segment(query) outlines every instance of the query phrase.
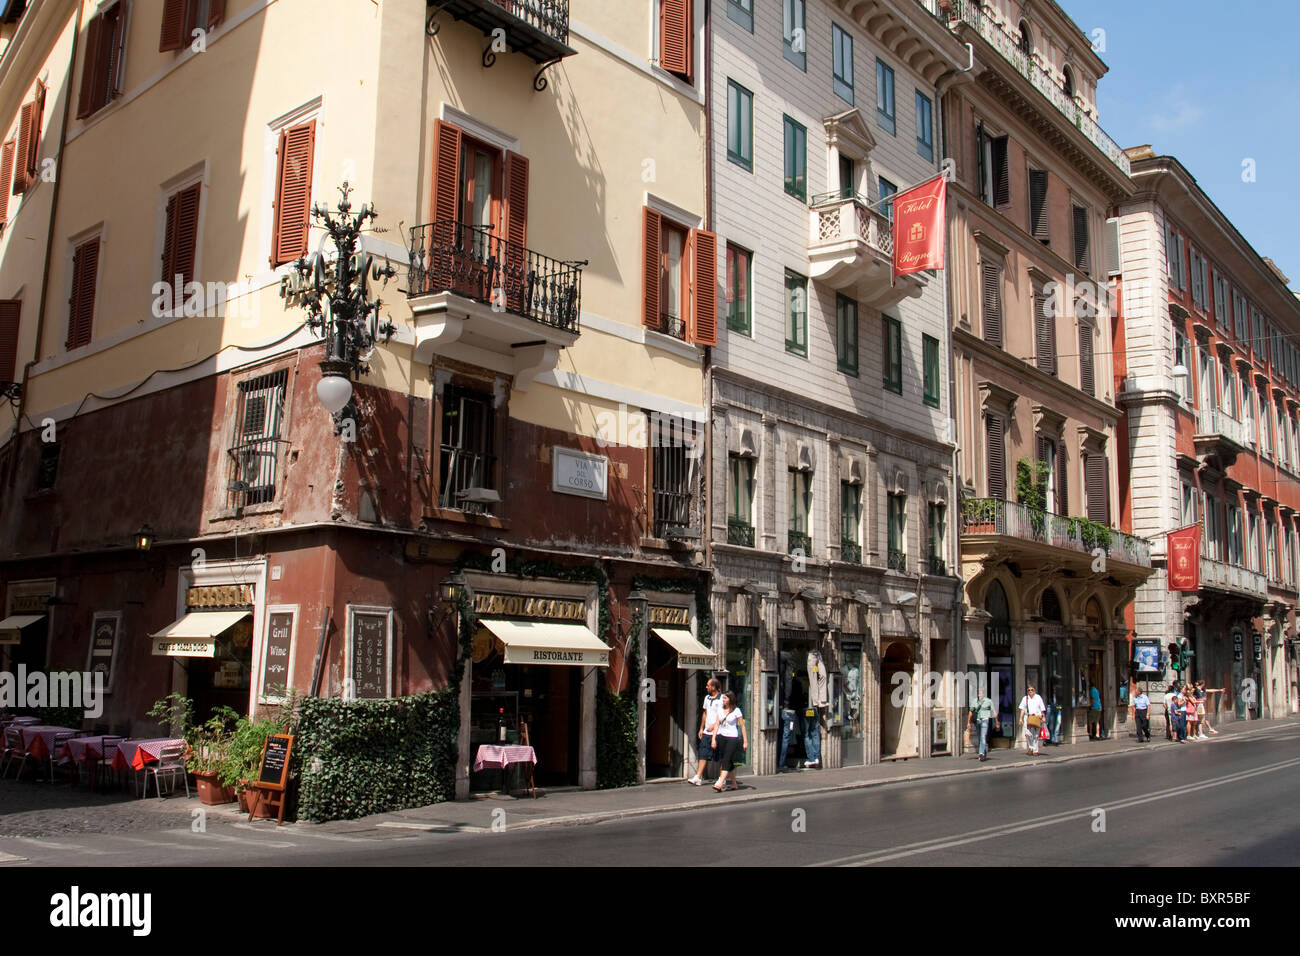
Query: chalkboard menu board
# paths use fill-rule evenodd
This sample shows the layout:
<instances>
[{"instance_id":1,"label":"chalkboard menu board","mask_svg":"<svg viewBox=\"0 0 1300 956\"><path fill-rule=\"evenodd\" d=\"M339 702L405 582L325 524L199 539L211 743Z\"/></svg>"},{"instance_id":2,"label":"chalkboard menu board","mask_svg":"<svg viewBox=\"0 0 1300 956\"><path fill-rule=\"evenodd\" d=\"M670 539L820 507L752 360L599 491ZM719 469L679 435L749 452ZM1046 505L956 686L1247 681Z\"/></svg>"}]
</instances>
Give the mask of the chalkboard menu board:
<instances>
[{"instance_id":1,"label":"chalkboard menu board","mask_svg":"<svg viewBox=\"0 0 1300 956\"><path fill-rule=\"evenodd\" d=\"M88 660L87 669L90 673L103 673L105 693L111 690L113 679L116 646L119 634L120 616L116 611L111 613L97 613L93 619L90 651Z\"/></svg>"},{"instance_id":2,"label":"chalkboard menu board","mask_svg":"<svg viewBox=\"0 0 1300 956\"><path fill-rule=\"evenodd\" d=\"M385 698L389 696L389 628L390 612L385 610L375 612L353 611L350 653L352 688L352 696L358 699L375 698Z\"/></svg>"},{"instance_id":3,"label":"chalkboard menu board","mask_svg":"<svg viewBox=\"0 0 1300 956\"><path fill-rule=\"evenodd\" d=\"M289 758L293 739L292 735L272 735L267 737L257 783L263 786L283 789L288 771Z\"/></svg>"},{"instance_id":4,"label":"chalkboard menu board","mask_svg":"<svg viewBox=\"0 0 1300 956\"><path fill-rule=\"evenodd\" d=\"M292 610L273 611L269 614L263 658L260 693L263 698L283 698L290 684L290 669L294 622L295 616Z\"/></svg>"}]
</instances>

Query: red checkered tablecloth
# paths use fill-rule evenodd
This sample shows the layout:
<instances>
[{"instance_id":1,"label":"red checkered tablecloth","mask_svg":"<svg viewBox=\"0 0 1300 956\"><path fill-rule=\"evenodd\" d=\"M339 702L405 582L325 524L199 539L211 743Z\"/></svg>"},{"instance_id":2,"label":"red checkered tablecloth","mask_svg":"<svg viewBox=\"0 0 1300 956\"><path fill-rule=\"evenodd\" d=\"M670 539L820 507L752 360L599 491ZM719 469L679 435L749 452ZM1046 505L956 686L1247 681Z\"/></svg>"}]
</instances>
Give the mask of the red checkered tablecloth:
<instances>
[{"instance_id":1,"label":"red checkered tablecloth","mask_svg":"<svg viewBox=\"0 0 1300 956\"><path fill-rule=\"evenodd\" d=\"M486 769L502 768L515 763L537 763L535 751L531 746L515 745L500 746L496 745L481 745L478 749L473 769L477 772Z\"/></svg>"},{"instance_id":2,"label":"red checkered tablecloth","mask_svg":"<svg viewBox=\"0 0 1300 956\"><path fill-rule=\"evenodd\" d=\"M61 733L77 733L73 728L48 725L29 725L18 728L23 740L24 746L34 759L43 760L47 758L54 746L54 737Z\"/></svg>"},{"instance_id":3,"label":"red checkered tablecloth","mask_svg":"<svg viewBox=\"0 0 1300 956\"><path fill-rule=\"evenodd\" d=\"M185 743L184 739L174 738L156 738L154 739L125 739L120 742L112 764L113 768L119 770L133 769L142 771L148 764L159 761L161 752L166 746L174 744L181 745Z\"/></svg>"}]
</instances>

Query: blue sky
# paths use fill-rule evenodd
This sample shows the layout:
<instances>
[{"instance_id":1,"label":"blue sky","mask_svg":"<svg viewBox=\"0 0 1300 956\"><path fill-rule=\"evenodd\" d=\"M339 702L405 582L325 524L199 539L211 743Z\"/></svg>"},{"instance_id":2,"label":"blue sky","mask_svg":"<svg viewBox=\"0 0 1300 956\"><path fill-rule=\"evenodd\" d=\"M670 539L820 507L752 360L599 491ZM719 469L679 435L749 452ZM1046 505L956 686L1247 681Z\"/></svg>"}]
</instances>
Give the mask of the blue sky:
<instances>
[{"instance_id":1,"label":"blue sky","mask_svg":"<svg viewBox=\"0 0 1300 956\"><path fill-rule=\"evenodd\" d=\"M1102 128L1124 148L1150 142L1157 154L1176 156L1260 256L1270 257L1292 280L1292 288L1300 288L1300 215L1295 158L1300 151L1300 70L1295 65L1295 37L1300 34L1300 5L1280 0L1242 0L1227 4L1196 0L1057 0L1085 33L1104 29L1105 50L1098 53L1110 68L1099 84L1098 103ZM1255 182L1243 182L1243 160L1255 160Z\"/></svg>"}]
</instances>

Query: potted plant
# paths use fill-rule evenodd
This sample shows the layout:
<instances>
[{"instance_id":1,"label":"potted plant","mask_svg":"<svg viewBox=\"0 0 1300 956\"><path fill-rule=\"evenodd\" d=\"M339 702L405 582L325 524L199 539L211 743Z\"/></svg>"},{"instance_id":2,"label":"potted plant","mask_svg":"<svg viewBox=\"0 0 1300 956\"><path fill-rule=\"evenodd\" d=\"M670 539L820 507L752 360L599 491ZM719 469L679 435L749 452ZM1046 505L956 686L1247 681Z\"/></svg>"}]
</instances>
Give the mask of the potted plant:
<instances>
[{"instance_id":1,"label":"potted plant","mask_svg":"<svg viewBox=\"0 0 1300 956\"><path fill-rule=\"evenodd\" d=\"M233 734L231 727L240 719L235 711L227 706L218 706L209 720L192 730L186 737L189 748L188 770L195 776L200 801L207 805L217 805L232 802L236 798L233 789L225 784L221 777L221 771L228 759Z\"/></svg>"},{"instance_id":2,"label":"potted plant","mask_svg":"<svg viewBox=\"0 0 1300 956\"><path fill-rule=\"evenodd\" d=\"M240 802L241 810L248 811L248 792L251 788L250 781L257 779L264 745L268 736L281 731L280 725L272 719L264 718L254 721L247 717L241 717L236 724L224 759L219 770L220 782L228 788L233 788Z\"/></svg>"}]
</instances>

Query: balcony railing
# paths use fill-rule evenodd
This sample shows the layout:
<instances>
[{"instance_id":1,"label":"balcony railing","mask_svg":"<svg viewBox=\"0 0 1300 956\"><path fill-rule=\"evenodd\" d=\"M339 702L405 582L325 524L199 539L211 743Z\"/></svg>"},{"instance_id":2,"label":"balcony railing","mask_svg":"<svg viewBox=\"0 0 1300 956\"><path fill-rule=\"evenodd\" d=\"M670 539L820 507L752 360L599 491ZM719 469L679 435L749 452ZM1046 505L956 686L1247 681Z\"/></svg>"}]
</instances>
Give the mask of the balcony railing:
<instances>
[{"instance_id":1,"label":"balcony railing","mask_svg":"<svg viewBox=\"0 0 1300 956\"><path fill-rule=\"evenodd\" d=\"M228 507L235 509L273 501L275 497L278 454L281 438L270 437L242 442L227 450L230 461L228 468Z\"/></svg>"},{"instance_id":2,"label":"balcony railing","mask_svg":"<svg viewBox=\"0 0 1300 956\"><path fill-rule=\"evenodd\" d=\"M934 555L930 555L928 559L928 570L931 575L947 575L946 561L941 557Z\"/></svg>"},{"instance_id":3,"label":"balcony railing","mask_svg":"<svg viewBox=\"0 0 1300 956\"><path fill-rule=\"evenodd\" d=\"M753 525L735 518L728 520L727 537L727 544L748 547L753 547L755 540L755 531Z\"/></svg>"},{"instance_id":4,"label":"balcony railing","mask_svg":"<svg viewBox=\"0 0 1300 956\"><path fill-rule=\"evenodd\" d=\"M1224 411L1216 408L1202 408L1197 411L1196 422L1196 437L1221 436L1242 449L1246 448L1248 440L1245 425Z\"/></svg>"},{"instance_id":5,"label":"balcony railing","mask_svg":"<svg viewBox=\"0 0 1300 956\"><path fill-rule=\"evenodd\" d=\"M451 292L546 325L575 333L579 331L582 261L557 260L496 236L489 229L449 220L412 227L408 298L446 292Z\"/></svg>"},{"instance_id":6,"label":"balcony railing","mask_svg":"<svg viewBox=\"0 0 1300 956\"><path fill-rule=\"evenodd\" d=\"M429 0L429 6L435 8L426 21L426 31L431 35L437 35L440 29L439 14L446 13L479 28L487 36L497 29L505 31L508 49L523 53L538 63L556 60L575 52L569 45L569 0ZM491 66L495 59L490 46L483 56L484 66Z\"/></svg>"},{"instance_id":7,"label":"balcony railing","mask_svg":"<svg viewBox=\"0 0 1300 956\"><path fill-rule=\"evenodd\" d=\"M889 549L887 553L887 565L889 569L899 571L907 571L907 557L905 552Z\"/></svg>"},{"instance_id":8,"label":"balcony railing","mask_svg":"<svg viewBox=\"0 0 1300 956\"><path fill-rule=\"evenodd\" d=\"M855 564L861 564L862 558L861 549L861 545L855 542L847 540L842 540L840 544L840 552L842 561Z\"/></svg>"},{"instance_id":9,"label":"balcony railing","mask_svg":"<svg viewBox=\"0 0 1300 956\"><path fill-rule=\"evenodd\" d=\"M1065 93L1060 82L1020 48L1020 36L1008 31L992 20L975 0L917 0L923 7L950 26L963 21L968 24L1043 95L1061 115L1077 128L1126 176L1131 175L1131 164L1128 156L1118 144L1105 133L1079 102Z\"/></svg>"},{"instance_id":10,"label":"balcony railing","mask_svg":"<svg viewBox=\"0 0 1300 956\"><path fill-rule=\"evenodd\" d=\"M813 244L846 240L859 240L865 242L885 258L893 257L893 238L890 220L870 205L869 199L845 190L841 190L814 196L810 204L813 216Z\"/></svg>"},{"instance_id":11,"label":"balcony railing","mask_svg":"<svg viewBox=\"0 0 1300 956\"><path fill-rule=\"evenodd\" d=\"M1264 574L1202 556L1200 560L1200 583L1202 587L1212 587L1222 590L1233 591L1263 598L1267 597L1267 584Z\"/></svg>"},{"instance_id":12,"label":"balcony railing","mask_svg":"<svg viewBox=\"0 0 1300 956\"><path fill-rule=\"evenodd\" d=\"M999 499L967 499L962 502L961 535L1004 535L1088 554L1095 548L1100 547L1111 556L1126 563L1151 568L1150 543L1144 539L1076 518L1061 516L1044 511L1033 511L1023 504Z\"/></svg>"},{"instance_id":13,"label":"balcony railing","mask_svg":"<svg viewBox=\"0 0 1300 956\"><path fill-rule=\"evenodd\" d=\"M809 535L805 533L796 531L788 531L788 553L793 553L798 550L806 557L810 555L811 551L811 539Z\"/></svg>"}]
</instances>

